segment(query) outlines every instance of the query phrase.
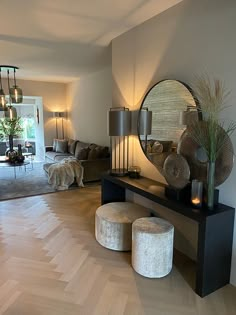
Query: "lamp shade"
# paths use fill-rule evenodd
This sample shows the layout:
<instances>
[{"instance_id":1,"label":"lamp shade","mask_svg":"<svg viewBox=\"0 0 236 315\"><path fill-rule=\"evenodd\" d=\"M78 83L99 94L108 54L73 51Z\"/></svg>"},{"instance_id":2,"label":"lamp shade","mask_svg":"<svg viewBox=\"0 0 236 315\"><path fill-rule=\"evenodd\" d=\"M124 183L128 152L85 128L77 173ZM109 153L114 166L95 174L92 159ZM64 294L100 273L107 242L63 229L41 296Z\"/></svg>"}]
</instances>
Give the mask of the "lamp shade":
<instances>
[{"instance_id":1,"label":"lamp shade","mask_svg":"<svg viewBox=\"0 0 236 315\"><path fill-rule=\"evenodd\" d=\"M139 134L142 135L150 135L152 132L152 111L145 110L141 110L140 112L139 119Z\"/></svg>"},{"instance_id":2,"label":"lamp shade","mask_svg":"<svg viewBox=\"0 0 236 315\"><path fill-rule=\"evenodd\" d=\"M187 126L197 121L198 121L198 114L197 110L188 110L187 108L187 110L180 112L180 118L179 116L180 123L181 125L185 125Z\"/></svg>"},{"instance_id":3,"label":"lamp shade","mask_svg":"<svg viewBox=\"0 0 236 315\"><path fill-rule=\"evenodd\" d=\"M7 105L6 107L7 103L6 99L3 89L0 89L0 111L7 110Z\"/></svg>"},{"instance_id":4,"label":"lamp shade","mask_svg":"<svg viewBox=\"0 0 236 315\"><path fill-rule=\"evenodd\" d=\"M53 117L58 118L64 117L65 115L65 113L63 112L53 112Z\"/></svg>"},{"instance_id":5,"label":"lamp shade","mask_svg":"<svg viewBox=\"0 0 236 315\"><path fill-rule=\"evenodd\" d=\"M109 114L109 136L127 136L130 134L131 130L131 114L129 110L125 108L122 110L110 109Z\"/></svg>"},{"instance_id":6,"label":"lamp shade","mask_svg":"<svg viewBox=\"0 0 236 315\"><path fill-rule=\"evenodd\" d=\"M22 103L23 101L23 95L22 88L21 90L18 86L14 85L13 87L9 89L9 92L12 103Z\"/></svg>"},{"instance_id":7,"label":"lamp shade","mask_svg":"<svg viewBox=\"0 0 236 315\"><path fill-rule=\"evenodd\" d=\"M17 113L16 108L11 106L12 107L8 107L6 111L4 113L5 118L9 118L12 119L17 118Z\"/></svg>"}]
</instances>

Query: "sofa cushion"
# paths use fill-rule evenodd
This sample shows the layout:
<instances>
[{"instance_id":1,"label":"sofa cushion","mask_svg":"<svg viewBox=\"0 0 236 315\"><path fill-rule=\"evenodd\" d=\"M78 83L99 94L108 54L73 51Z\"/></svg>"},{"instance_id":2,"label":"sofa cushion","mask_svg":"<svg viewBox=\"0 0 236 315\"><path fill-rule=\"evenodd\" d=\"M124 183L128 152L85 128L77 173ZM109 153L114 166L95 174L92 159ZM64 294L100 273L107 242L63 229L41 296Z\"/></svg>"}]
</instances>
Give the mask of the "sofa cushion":
<instances>
[{"instance_id":1,"label":"sofa cushion","mask_svg":"<svg viewBox=\"0 0 236 315\"><path fill-rule=\"evenodd\" d=\"M90 150L88 154L88 160L93 160L103 158L109 157L109 151L108 147L100 146L96 145L98 146L93 146Z\"/></svg>"},{"instance_id":2,"label":"sofa cushion","mask_svg":"<svg viewBox=\"0 0 236 315\"><path fill-rule=\"evenodd\" d=\"M67 153L68 145L68 141L66 140L59 140L58 138L56 145L56 152L61 153Z\"/></svg>"},{"instance_id":3,"label":"sofa cushion","mask_svg":"<svg viewBox=\"0 0 236 315\"><path fill-rule=\"evenodd\" d=\"M89 151L89 145L88 143L84 143L84 142L79 141L76 143L75 152L75 158L79 160L87 160Z\"/></svg>"},{"instance_id":4,"label":"sofa cushion","mask_svg":"<svg viewBox=\"0 0 236 315\"><path fill-rule=\"evenodd\" d=\"M151 153L162 153L163 151L163 146L159 141L155 141L152 147L151 148Z\"/></svg>"},{"instance_id":5,"label":"sofa cushion","mask_svg":"<svg viewBox=\"0 0 236 315\"><path fill-rule=\"evenodd\" d=\"M71 154L67 153L60 153L52 151L47 151L45 154L45 156L46 158L51 160L53 161L57 161L66 157L72 156Z\"/></svg>"},{"instance_id":6,"label":"sofa cushion","mask_svg":"<svg viewBox=\"0 0 236 315\"><path fill-rule=\"evenodd\" d=\"M59 162L65 158L67 158L72 156L74 156L69 153L56 153L55 158L54 156L54 161L57 162Z\"/></svg>"},{"instance_id":7,"label":"sofa cushion","mask_svg":"<svg viewBox=\"0 0 236 315\"><path fill-rule=\"evenodd\" d=\"M88 147L86 148L82 148L78 150L75 151L75 158L79 160L87 160L88 156L89 149Z\"/></svg>"},{"instance_id":8,"label":"sofa cushion","mask_svg":"<svg viewBox=\"0 0 236 315\"><path fill-rule=\"evenodd\" d=\"M163 148L163 152L171 152L173 141L169 141L165 140L166 141L162 140L158 140L159 143L162 144Z\"/></svg>"},{"instance_id":9,"label":"sofa cushion","mask_svg":"<svg viewBox=\"0 0 236 315\"><path fill-rule=\"evenodd\" d=\"M75 152L75 149L77 141L78 140L70 139L68 141L68 153L73 154L74 156Z\"/></svg>"}]
</instances>

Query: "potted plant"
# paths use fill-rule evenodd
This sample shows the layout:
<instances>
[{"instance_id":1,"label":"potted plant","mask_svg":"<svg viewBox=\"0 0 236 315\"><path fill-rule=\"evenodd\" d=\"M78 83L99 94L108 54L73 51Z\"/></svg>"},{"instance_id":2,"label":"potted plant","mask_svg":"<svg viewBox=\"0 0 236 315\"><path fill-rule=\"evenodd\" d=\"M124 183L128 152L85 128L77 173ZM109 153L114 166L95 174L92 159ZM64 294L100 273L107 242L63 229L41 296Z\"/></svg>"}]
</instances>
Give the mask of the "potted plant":
<instances>
[{"instance_id":1,"label":"potted plant","mask_svg":"<svg viewBox=\"0 0 236 315\"><path fill-rule=\"evenodd\" d=\"M6 140L8 137L9 141L9 148L6 153L9 157L10 160L17 155L17 153L13 148L13 138L20 135L23 131L21 118L19 117L15 118L4 118L0 119L0 138L1 140L5 138Z\"/></svg>"},{"instance_id":2,"label":"potted plant","mask_svg":"<svg viewBox=\"0 0 236 315\"><path fill-rule=\"evenodd\" d=\"M217 79L212 80L206 75L197 78L196 82L192 87L198 105L198 109L202 116L202 120L194 122L187 128L190 135L205 151L208 161L207 188L207 205L209 209L212 209L214 205L214 193L215 163L220 151L228 138L236 130L236 123L231 121L228 125L220 119L221 112L227 107L226 102L229 95L229 91L227 91L223 83Z\"/></svg>"}]
</instances>

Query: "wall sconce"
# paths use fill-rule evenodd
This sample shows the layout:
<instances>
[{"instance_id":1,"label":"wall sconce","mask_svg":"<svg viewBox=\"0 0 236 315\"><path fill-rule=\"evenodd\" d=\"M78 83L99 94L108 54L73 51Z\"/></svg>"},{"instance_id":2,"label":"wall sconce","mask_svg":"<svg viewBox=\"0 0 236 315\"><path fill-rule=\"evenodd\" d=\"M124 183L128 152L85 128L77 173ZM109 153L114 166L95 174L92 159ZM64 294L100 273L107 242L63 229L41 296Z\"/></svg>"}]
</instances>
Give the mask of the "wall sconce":
<instances>
[{"instance_id":1,"label":"wall sconce","mask_svg":"<svg viewBox=\"0 0 236 315\"><path fill-rule=\"evenodd\" d=\"M128 174L129 162L129 137L131 129L131 113L128 108L122 107L115 107L110 109L109 114L108 122L109 122L110 149L111 149L111 166L110 174L114 176L124 176Z\"/></svg>"},{"instance_id":2,"label":"wall sconce","mask_svg":"<svg viewBox=\"0 0 236 315\"><path fill-rule=\"evenodd\" d=\"M57 120L60 119L61 119L61 127L62 135L62 139L64 139L64 124L63 119L64 121L65 113L63 112L53 112L53 117L56 118L56 134L56 138L58 138L58 122Z\"/></svg>"}]
</instances>

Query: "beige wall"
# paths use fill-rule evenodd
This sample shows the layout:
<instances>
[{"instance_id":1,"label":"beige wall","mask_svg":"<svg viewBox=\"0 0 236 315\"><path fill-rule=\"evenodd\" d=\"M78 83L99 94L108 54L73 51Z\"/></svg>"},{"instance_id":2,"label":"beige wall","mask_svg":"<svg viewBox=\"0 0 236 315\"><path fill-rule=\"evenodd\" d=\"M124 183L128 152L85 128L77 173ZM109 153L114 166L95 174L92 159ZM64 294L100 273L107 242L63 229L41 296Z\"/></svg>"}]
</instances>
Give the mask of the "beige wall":
<instances>
[{"instance_id":1,"label":"beige wall","mask_svg":"<svg viewBox=\"0 0 236 315\"><path fill-rule=\"evenodd\" d=\"M72 138L87 142L92 142L103 145L109 145L109 138L107 132L107 112L111 106L112 100L112 83L111 68L109 67L101 71L85 76L74 82L68 84L67 89L68 119L68 136Z\"/></svg>"},{"instance_id":2,"label":"beige wall","mask_svg":"<svg viewBox=\"0 0 236 315\"><path fill-rule=\"evenodd\" d=\"M235 37L236 21L235 17L236 5L235 0L201 0L197 1L191 0L186 0L115 39L112 43L113 104L125 105L133 109L138 109L146 92L152 85L161 80L167 78L177 79L190 84L196 74L200 74L207 71L211 76L218 77L224 80L228 88L232 90L230 102L233 106L225 111L225 118L236 120L236 65L235 58L236 44ZM145 157L138 143L137 138L133 137L133 152L131 156L131 163L140 165L142 169L142 175L158 180L163 180L156 169ZM235 192L236 182L236 166L225 183L220 186L220 198L223 203L236 207L236 196ZM232 266L231 271L231 282L236 285L236 225L235 223ZM182 237L192 239L192 233L186 224ZM236 132L231 139L236 149ZM193 252L192 247L197 241L191 240L190 252ZM175 217L174 221L178 225L179 219Z\"/></svg>"},{"instance_id":3,"label":"beige wall","mask_svg":"<svg viewBox=\"0 0 236 315\"><path fill-rule=\"evenodd\" d=\"M58 111L67 112L67 120L64 120L65 131L65 135L73 138L77 138L83 141L94 142L98 144L109 145L109 138L107 134L107 112L111 106L112 100L112 83L111 68L105 68L104 70L85 76L74 82L68 84L37 81L25 80L17 80L17 84L21 87L25 96L39 96L43 97L44 119L45 145L51 145L56 135L55 120L52 116L52 111ZM3 78L3 87L7 92L7 81ZM60 129L61 125L58 121L58 128Z\"/></svg>"},{"instance_id":4,"label":"beige wall","mask_svg":"<svg viewBox=\"0 0 236 315\"><path fill-rule=\"evenodd\" d=\"M17 80L17 84L22 89L25 96L40 96L43 98L44 118L44 127L45 145L52 145L53 138L55 138L55 119L52 118L51 112L56 111L66 111L66 84L60 83L55 83L38 81L22 80ZM7 95L7 83L6 79L3 79L3 86Z\"/></svg>"}]
</instances>

